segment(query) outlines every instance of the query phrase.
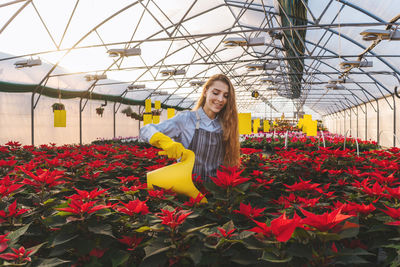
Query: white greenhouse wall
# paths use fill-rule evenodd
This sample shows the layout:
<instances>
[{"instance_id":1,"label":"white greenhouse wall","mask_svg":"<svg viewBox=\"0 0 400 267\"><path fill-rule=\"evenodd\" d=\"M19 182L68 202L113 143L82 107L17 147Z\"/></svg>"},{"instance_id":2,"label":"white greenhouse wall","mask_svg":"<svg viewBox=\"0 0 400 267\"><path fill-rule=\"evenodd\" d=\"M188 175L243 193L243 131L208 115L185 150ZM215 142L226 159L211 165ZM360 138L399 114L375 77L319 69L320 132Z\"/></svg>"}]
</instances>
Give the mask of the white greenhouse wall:
<instances>
[{"instance_id":1,"label":"white greenhouse wall","mask_svg":"<svg viewBox=\"0 0 400 267\"><path fill-rule=\"evenodd\" d=\"M347 136L357 137L363 140L367 140L378 141L378 134L379 136L379 145L385 147L400 146L400 98L395 97L395 103L393 103L393 97L389 96L390 97L380 99L356 107L332 114L323 117L324 124L330 132L343 135L347 134ZM378 109L379 111L379 129L378 126ZM398 137L394 141L394 133ZM396 116L396 122L393 120Z\"/></svg>"},{"instance_id":2,"label":"white greenhouse wall","mask_svg":"<svg viewBox=\"0 0 400 267\"><path fill-rule=\"evenodd\" d=\"M79 98L69 99L62 99L61 101L65 106L67 116L66 127L54 127L54 120L52 108L52 104L58 102L58 99L41 96L34 113L34 124L35 128L34 143L36 145L54 143L58 145L67 144L79 144ZM24 145L31 145L31 93L0 93L0 145L3 145L9 141L17 141ZM108 102L104 108L103 117L96 114L96 108L100 106L105 101L89 100L86 105L82 114L82 143L87 144L99 138L104 138L108 139L113 138L113 102ZM120 112L127 105L121 105L116 115L116 137L131 137L138 136L139 130L139 121L133 119ZM161 121L166 119L166 111L164 110L161 117ZM131 106L134 111L138 113L138 106ZM86 103L84 98L81 103Z\"/></svg>"}]
</instances>

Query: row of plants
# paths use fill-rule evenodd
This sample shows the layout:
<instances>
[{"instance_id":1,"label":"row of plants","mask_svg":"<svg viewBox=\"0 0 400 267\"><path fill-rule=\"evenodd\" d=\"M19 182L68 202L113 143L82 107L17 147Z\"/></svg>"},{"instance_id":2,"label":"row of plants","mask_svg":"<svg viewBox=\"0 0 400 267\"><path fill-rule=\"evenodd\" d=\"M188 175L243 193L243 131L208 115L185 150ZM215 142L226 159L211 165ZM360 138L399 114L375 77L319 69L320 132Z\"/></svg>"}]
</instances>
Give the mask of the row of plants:
<instances>
[{"instance_id":1,"label":"row of plants","mask_svg":"<svg viewBox=\"0 0 400 267\"><path fill-rule=\"evenodd\" d=\"M380 146L374 141L366 141L359 139L345 137L340 135L332 134L328 132L318 132L318 136L314 137L308 137L304 133L296 131L277 131L273 132L263 133L241 136L241 147L260 149L270 152L274 152L276 147L287 148L295 148L309 151L318 149L320 147L330 147L334 149L340 148L343 149L348 148L357 151L357 142L358 144L358 152L380 149Z\"/></svg>"},{"instance_id":2,"label":"row of plants","mask_svg":"<svg viewBox=\"0 0 400 267\"><path fill-rule=\"evenodd\" d=\"M200 203L202 196L189 198L161 188L148 190L145 177L147 172L173 163L173 161L158 155L158 149L122 143L60 146L53 144L38 147L22 146L16 142L10 142L0 147L0 264L19 266L239 266L328 266L332 265L375 266L398 266L400 262L400 164L400 149L363 151L358 155L348 148L316 147L312 150L275 147L275 154L266 157L261 149L242 148L242 163L240 169L221 167L216 176L206 181L194 176L196 185L209 201L205 204Z\"/></svg>"}]
</instances>

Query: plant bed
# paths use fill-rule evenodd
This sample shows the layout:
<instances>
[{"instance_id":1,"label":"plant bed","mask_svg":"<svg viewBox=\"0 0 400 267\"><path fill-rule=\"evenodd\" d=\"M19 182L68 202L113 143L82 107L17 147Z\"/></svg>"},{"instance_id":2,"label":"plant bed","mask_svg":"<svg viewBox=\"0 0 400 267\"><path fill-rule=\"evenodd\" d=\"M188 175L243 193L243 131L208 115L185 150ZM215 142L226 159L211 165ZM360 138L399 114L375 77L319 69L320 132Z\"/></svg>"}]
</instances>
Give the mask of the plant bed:
<instances>
[{"instance_id":1,"label":"plant bed","mask_svg":"<svg viewBox=\"0 0 400 267\"><path fill-rule=\"evenodd\" d=\"M399 254L400 212L399 149L366 151L357 156L354 151L328 148L316 148L309 150L277 148L274 154L266 158L259 149L242 149L242 169L223 168L209 181L203 182L195 178L196 185L207 196L208 204L199 204L200 198L191 199L163 189L147 190L145 173L174 162L157 154L159 149L123 144L109 144L77 146L43 145L39 147L23 146L14 141L0 147L0 264L18 264L28 266L169 266L330 266L334 265L369 266L397 266L400 262Z\"/></svg>"}]
</instances>

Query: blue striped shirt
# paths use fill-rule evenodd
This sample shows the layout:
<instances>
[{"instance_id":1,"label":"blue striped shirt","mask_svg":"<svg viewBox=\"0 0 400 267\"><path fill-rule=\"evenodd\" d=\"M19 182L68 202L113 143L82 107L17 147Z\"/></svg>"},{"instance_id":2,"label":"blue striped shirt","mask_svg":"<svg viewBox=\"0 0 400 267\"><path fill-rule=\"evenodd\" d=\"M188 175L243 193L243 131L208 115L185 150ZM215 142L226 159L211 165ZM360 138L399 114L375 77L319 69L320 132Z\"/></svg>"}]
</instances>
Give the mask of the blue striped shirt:
<instances>
[{"instance_id":1,"label":"blue striped shirt","mask_svg":"<svg viewBox=\"0 0 400 267\"><path fill-rule=\"evenodd\" d=\"M196 115L195 111L184 111L173 117L159 124L150 124L143 126L140 130L140 139L143 141L148 142L155 132L159 132L163 133L173 139L174 141L182 143L185 148L188 148L190 144L194 134L196 126ZM217 115L213 120L208 117L202 108L199 108L197 111L200 117L200 123L199 128L203 129L210 132L222 132L222 128Z\"/></svg>"}]
</instances>

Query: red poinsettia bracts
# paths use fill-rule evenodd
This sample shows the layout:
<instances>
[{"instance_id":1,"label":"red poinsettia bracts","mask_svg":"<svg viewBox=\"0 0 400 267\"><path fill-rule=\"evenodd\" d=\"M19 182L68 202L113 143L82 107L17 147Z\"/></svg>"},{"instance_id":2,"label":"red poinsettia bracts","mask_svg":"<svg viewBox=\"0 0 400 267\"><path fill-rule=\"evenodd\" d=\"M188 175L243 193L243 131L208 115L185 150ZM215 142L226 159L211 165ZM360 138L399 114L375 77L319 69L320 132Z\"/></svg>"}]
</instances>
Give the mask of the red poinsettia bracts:
<instances>
[{"instance_id":1,"label":"red poinsettia bracts","mask_svg":"<svg viewBox=\"0 0 400 267\"><path fill-rule=\"evenodd\" d=\"M24 186L23 184L19 184L15 182L17 181L11 181L10 177L9 176L5 176L4 178L0 180L0 199L7 197L11 194L15 192L23 186Z\"/></svg>"},{"instance_id":2,"label":"red poinsettia bracts","mask_svg":"<svg viewBox=\"0 0 400 267\"><path fill-rule=\"evenodd\" d=\"M400 208L397 209L388 207L389 206L383 205L388 209L386 210L381 210L392 218L398 220L400 220Z\"/></svg>"},{"instance_id":3,"label":"red poinsettia bracts","mask_svg":"<svg viewBox=\"0 0 400 267\"><path fill-rule=\"evenodd\" d=\"M88 200L92 200L96 198L101 195L107 195L106 191L109 189L98 190L97 188L89 192L84 190L80 190L74 187L78 194L76 194L66 197L68 199L82 200L83 201Z\"/></svg>"},{"instance_id":4,"label":"red poinsettia bracts","mask_svg":"<svg viewBox=\"0 0 400 267\"><path fill-rule=\"evenodd\" d=\"M239 175L244 171L242 170L239 171L236 167L223 167L223 171L217 170L217 177L211 177L211 179L216 185L226 189L226 188L231 187L235 187L251 179L249 178L244 178Z\"/></svg>"},{"instance_id":5,"label":"red poinsettia bracts","mask_svg":"<svg viewBox=\"0 0 400 267\"><path fill-rule=\"evenodd\" d=\"M289 189L287 190L290 191L300 191L315 190L321 184L315 183L311 183L311 180L305 181L303 181L300 177L300 182L296 182L292 185L282 184Z\"/></svg>"},{"instance_id":6,"label":"red poinsettia bracts","mask_svg":"<svg viewBox=\"0 0 400 267\"><path fill-rule=\"evenodd\" d=\"M8 247L7 241L9 241L9 239L6 239L6 238L8 234L8 233L4 235L0 235L0 253L7 249Z\"/></svg>"},{"instance_id":7,"label":"red poinsettia bracts","mask_svg":"<svg viewBox=\"0 0 400 267\"><path fill-rule=\"evenodd\" d=\"M288 219L284 212L284 214L277 218L271 221L271 226L269 227L264 223L253 220L258 226L248 230L254 232L259 233L266 237L270 237L272 233L278 242L287 242L291 237L295 229L302 226L301 218L295 213L292 219Z\"/></svg>"},{"instance_id":8,"label":"red poinsettia bracts","mask_svg":"<svg viewBox=\"0 0 400 267\"><path fill-rule=\"evenodd\" d=\"M206 196L200 193L198 193L196 197L197 198L190 197L189 201L184 202L183 205L190 207L196 206L200 204L201 204L202 199Z\"/></svg>"},{"instance_id":9,"label":"red poinsettia bracts","mask_svg":"<svg viewBox=\"0 0 400 267\"><path fill-rule=\"evenodd\" d=\"M136 200L130 201L127 203L119 202L125 207L123 208L117 207L116 210L127 215L132 216L135 214L140 214L144 215L149 213L149 210L147 204L146 206L146 201L141 201L138 199L134 199Z\"/></svg>"},{"instance_id":10,"label":"red poinsettia bracts","mask_svg":"<svg viewBox=\"0 0 400 267\"><path fill-rule=\"evenodd\" d=\"M300 209L302 212L306 217L302 219L302 223L310 226L313 227L322 232L326 232L335 227L340 223L347 219L354 216L350 215L346 215L341 213L341 209L340 208L332 211L331 213L327 212L321 215L314 214L310 212Z\"/></svg>"},{"instance_id":11,"label":"red poinsettia bracts","mask_svg":"<svg viewBox=\"0 0 400 267\"><path fill-rule=\"evenodd\" d=\"M0 223L6 222L8 218L16 218L16 217L29 211L31 210L27 209L17 209L17 201L15 200L8 208L8 212L7 212L4 210L0 210Z\"/></svg>"},{"instance_id":12,"label":"red poinsettia bracts","mask_svg":"<svg viewBox=\"0 0 400 267\"><path fill-rule=\"evenodd\" d=\"M193 211L181 210L178 211L178 208L176 208L172 211L161 209L161 213L159 213L155 214L162 220L162 224L169 226L173 231L186 220L186 219L192 212Z\"/></svg>"},{"instance_id":13,"label":"red poinsettia bracts","mask_svg":"<svg viewBox=\"0 0 400 267\"><path fill-rule=\"evenodd\" d=\"M211 237L215 237L229 239L232 237L238 235L233 233L238 229L234 228L230 230L228 231L227 232L224 228L218 227L217 228L217 229L219 232L220 233L216 232L208 236Z\"/></svg>"},{"instance_id":14,"label":"red poinsettia bracts","mask_svg":"<svg viewBox=\"0 0 400 267\"><path fill-rule=\"evenodd\" d=\"M14 261L20 263L26 262L26 261L30 262L31 260L32 259L28 256L33 252L32 250L28 250L28 252L22 245L19 249L11 248L14 253L8 253L0 254L0 258L1 258L8 261Z\"/></svg>"},{"instance_id":15,"label":"red poinsettia bracts","mask_svg":"<svg viewBox=\"0 0 400 267\"><path fill-rule=\"evenodd\" d=\"M262 212L266 209L264 208L260 208L252 207L251 204L245 205L247 204L240 203L240 205L239 210L235 210L232 212L236 213L241 214L249 218L254 218L258 217L263 216Z\"/></svg>"},{"instance_id":16,"label":"red poinsettia bracts","mask_svg":"<svg viewBox=\"0 0 400 267\"><path fill-rule=\"evenodd\" d=\"M319 201L321 197L315 198L305 198L298 196L294 195L296 194L291 193L288 197L282 196L277 200L273 200L273 202L284 206L285 209L290 207L294 204L298 205L300 207L314 207Z\"/></svg>"},{"instance_id":17,"label":"red poinsettia bracts","mask_svg":"<svg viewBox=\"0 0 400 267\"><path fill-rule=\"evenodd\" d=\"M23 182L25 184L34 186L37 190L40 190L44 188L44 187L49 188L65 183L65 181L60 179L64 178L63 177L64 172L55 170L53 171L39 169L36 171L36 175L33 173L27 170L22 167L20 167L21 172L22 171L30 177L30 179L24 179Z\"/></svg>"},{"instance_id":18,"label":"red poinsettia bracts","mask_svg":"<svg viewBox=\"0 0 400 267\"><path fill-rule=\"evenodd\" d=\"M58 208L57 210L73 213L74 214L83 216L85 213L90 214L103 209L109 208L112 206L110 205L98 205L96 206L97 201L93 201L83 202L82 200L78 200L72 199L70 203L69 202L69 207L65 208Z\"/></svg>"},{"instance_id":19,"label":"red poinsettia bracts","mask_svg":"<svg viewBox=\"0 0 400 267\"><path fill-rule=\"evenodd\" d=\"M143 237L134 235L132 236L121 236L123 237L122 239L118 239L119 242L124 244L128 246L127 250L130 251L134 251L137 247L142 241L145 238Z\"/></svg>"},{"instance_id":20,"label":"red poinsettia bracts","mask_svg":"<svg viewBox=\"0 0 400 267\"><path fill-rule=\"evenodd\" d=\"M400 187L393 188L387 187L386 186L386 190L388 191L388 196L392 197L390 198L400 199Z\"/></svg>"},{"instance_id":21,"label":"red poinsettia bracts","mask_svg":"<svg viewBox=\"0 0 400 267\"><path fill-rule=\"evenodd\" d=\"M338 202L334 204L336 208L341 208L343 212L347 214L356 216L360 214L365 215L367 215L376 210L375 206L371 203L368 205L362 204L358 204L353 202L343 203Z\"/></svg>"}]
</instances>

